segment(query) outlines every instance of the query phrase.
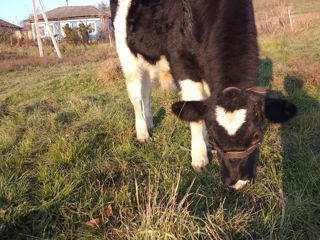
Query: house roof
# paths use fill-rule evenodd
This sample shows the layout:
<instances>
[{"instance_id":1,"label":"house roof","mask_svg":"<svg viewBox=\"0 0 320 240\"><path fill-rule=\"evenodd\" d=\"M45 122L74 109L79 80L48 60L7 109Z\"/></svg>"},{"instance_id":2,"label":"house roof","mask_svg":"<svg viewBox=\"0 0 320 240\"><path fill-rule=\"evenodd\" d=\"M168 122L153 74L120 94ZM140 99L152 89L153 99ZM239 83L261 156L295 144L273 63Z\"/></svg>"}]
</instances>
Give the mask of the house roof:
<instances>
[{"instance_id":1,"label":"house roof","mask_svg":"<svg viewBox=\"0 0 320 240\"><path fill-rule=\"evenodd\" d=\"M100 17L100 13L98 9L92 6L66 6L64 7L59 7L49 11L45 12L48 19L50 21L65 20L83 18L90 18L94 17L98 18ZM45 20L44 19L42 15L43 14L39 14L38 17L39 21ZM35 20L32 18L30 18L24 21L30 22L32 22Z\"/></svg>"},{"instance_id":2,"label":"house roof","mask_svg":"<svg viewBox=\"0 0 320 240\"><path fill-rule=\"evenodd\" d=\"M22 29L22 28L18 26L5 21L0 19L0 28L5 28L14 30L18 30Z\"/></svg>"}]
</instances>

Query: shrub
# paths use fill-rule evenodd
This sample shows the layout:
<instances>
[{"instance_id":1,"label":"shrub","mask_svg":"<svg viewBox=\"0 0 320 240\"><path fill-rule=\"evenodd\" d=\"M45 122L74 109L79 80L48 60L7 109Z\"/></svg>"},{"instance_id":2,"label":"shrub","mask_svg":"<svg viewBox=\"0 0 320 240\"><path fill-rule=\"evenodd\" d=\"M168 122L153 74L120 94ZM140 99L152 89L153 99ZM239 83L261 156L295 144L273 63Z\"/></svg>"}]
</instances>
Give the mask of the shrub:
<instances>
[{"instance_id":1,"label":"shrub","mask_svg":"<svg viewBox=\"0 0 320 240\"><path fill-rule=\"evenodd\" d=\"M0 34L0 43L3 44L9 45L13 46L12 45L17 43L17 40L12 31L1 31Z\"/></svg>"},{"instance_id":2,"label":"shrub","mask_svg":"<svg viewBox=\"0 0 320 240\"><path fill-rule=\"evenodd\" d=\"M79 36L77 28L72 28L68 25L70 24L66 24L63 28L64 32L65 33L67 42L71 44L76 45L80 44L81 42L80 36Z\"/></svg>"},{"instance_id":3,"label":"shrub","mask_svg":"<svg viewBox=\"0 0 320 240\"><path fill-rule=\"evenodd\" d=\"M66 24L63 28L64 31L66 36L66 39L69 44L76 45L83 44L86 49L86 45L88 42L88 31L90 28L90 26L86 26L84 23L80 23L79 26L80 27L72 28L68 25L70 24Z\"/></svg>"}]
</instances>

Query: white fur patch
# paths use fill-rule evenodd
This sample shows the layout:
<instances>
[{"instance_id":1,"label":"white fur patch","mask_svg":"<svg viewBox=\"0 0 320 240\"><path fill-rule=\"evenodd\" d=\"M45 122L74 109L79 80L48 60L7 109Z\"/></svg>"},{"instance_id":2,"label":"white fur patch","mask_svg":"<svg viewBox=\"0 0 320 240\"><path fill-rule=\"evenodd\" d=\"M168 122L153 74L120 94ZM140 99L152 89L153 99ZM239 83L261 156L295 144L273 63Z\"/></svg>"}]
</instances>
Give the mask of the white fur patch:
<instances>
[{"instance_id":1,"label":"white fur patch","mask_svg":"<svg viewBox=\"0 0 320 240\"><path fill-rule=\"evenodd\" d=\"M246 119L246 115L247 111L246 109L242 109L236 110L232 112L228 112L222 107L217 105L216 110L216 119L219 125L225 128L225 129L228 133L232 137L244 123Z\"/></svg>"},{"instance_id":2,"label":"white fur patch","mask_svg":"<svg viewBox=\"0 0 320 240\"><path fill-rule=\"evenodd\" d=\"M192 80L188 79L180 81L181 91L181 96L182 100L187 101L198 101L203 100L209 97L210 95L208 97L208 92L209 87L204 81L200 82L196 82Z\"/></svg>"},{"instance_id":3,"label":"white fur patch","mask_svg":"<svg viewBox=\"0 0 320 240\"><path fill-rule=\"evenodd\" d=\"M170 70L169 63L166 57L162 55L159 60L159 61L156 62L156 64L151 64L147 62L141 54L138 54L139 65L144 69L150 71L154 72L158 72L162 71L165 72L170 72Z\"/></svg>"},{"instance_id":4,"label":"white fur patch","mask_svg":"<svg viewBox=\"0 0 320 240\"><path fill-rule=\"evenodd\" d=\"M248 180L238 180L236 184L232 185L231 188L233 188L235 190L240 190L250 181Z\"/></svg>"},{"instance_id":5,"label":"white fur patch","mask_svg":"<svg viewBox=\"0 0 320 240\"><path fill-rule=\"evenodd\" d=\"M138 59L133 55L128 47L127 42L127 17L129 9L131 5L131 0L120 0L122 1L118 1L118 6L114 22L115 32L115 38L116 46L119 58L125 75L128 74L132 74L138 71L139 69L138 63Z\"/></svg>"}]
</instances>

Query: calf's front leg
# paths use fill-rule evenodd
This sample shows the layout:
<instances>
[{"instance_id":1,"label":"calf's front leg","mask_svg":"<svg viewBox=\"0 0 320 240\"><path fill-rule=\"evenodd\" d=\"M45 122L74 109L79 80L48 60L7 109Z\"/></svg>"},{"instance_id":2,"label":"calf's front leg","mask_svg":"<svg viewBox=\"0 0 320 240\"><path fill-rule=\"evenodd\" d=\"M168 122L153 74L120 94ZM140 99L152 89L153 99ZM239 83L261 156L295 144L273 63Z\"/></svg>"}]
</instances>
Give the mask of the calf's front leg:
<instances>
[{"instance_id":1,"label":"calf's front leg","mask_svg":"<svg viewBox=\"0 0 320 240\"><path fill-rule=\"evenodd\" d=\"M192 166L196 172L202 172L202 171L208 163L207 148L207 132L206 127L204 121L198 121L196 122L190 122L191 136L191 148ZM202 82L198 82L187 79L180 82L181 92L181 97L183 101L198 101L203 100L207 97L204 86Z\"/></svg>"},{"instance_id":2,"label":"calf's front leg","mask_svg":"<svg viewBox=\"0 0 320 240\"><path fill-rule=\"evenodd\" d=\"M190 125L192 142L191 143L191 148L192 166L196 172L202 172L202 171L208 163L207 149L206 138L206 127L203 120L198 122L191 122Z\"/></svg>"}]
</instances>

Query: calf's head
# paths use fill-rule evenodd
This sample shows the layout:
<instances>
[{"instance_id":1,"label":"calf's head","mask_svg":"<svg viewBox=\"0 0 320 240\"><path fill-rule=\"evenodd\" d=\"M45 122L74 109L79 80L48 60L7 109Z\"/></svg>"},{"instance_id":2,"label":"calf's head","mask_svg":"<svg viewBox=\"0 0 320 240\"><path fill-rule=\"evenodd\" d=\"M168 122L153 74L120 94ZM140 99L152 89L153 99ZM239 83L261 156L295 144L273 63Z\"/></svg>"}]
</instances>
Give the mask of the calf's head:
<instances>
[{"instance_id":1,"label":"calf's head","mask_svg":"<svg viewBox=\"0 0 320 240\"><path fill-rule=\"evenodd\" d=\"M218 158L220 165L222 181L225 186L237 191L242 189L246 184L254 179L254 164L256 155L263 136L263 121L266 117L269 121L281 123L286 121L293 117L297 113L297 109L295 105L286 100L267 97L266 90L258 87L242 90L233 86L224 90L215 96L212 96L203 101L183 101L177 102L172 105L172 111L181 119L187 121L199 121L204 120L207 128L209 142L217 151Z\"/></svg>"}]
</instances>

